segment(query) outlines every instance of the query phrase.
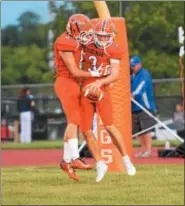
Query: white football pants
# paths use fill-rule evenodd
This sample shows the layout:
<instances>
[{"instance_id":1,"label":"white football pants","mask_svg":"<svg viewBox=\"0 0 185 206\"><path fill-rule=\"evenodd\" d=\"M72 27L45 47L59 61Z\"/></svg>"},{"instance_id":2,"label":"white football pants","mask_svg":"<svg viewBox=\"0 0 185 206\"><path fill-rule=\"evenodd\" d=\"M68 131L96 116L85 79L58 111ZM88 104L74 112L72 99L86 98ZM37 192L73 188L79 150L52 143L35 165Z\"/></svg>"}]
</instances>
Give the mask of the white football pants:
<instances>
[{"instance_id":1,"label":"white football pants","mask_svg":"<svg viewBox=\"0 0 185 206\"><path fill-rule=\"evenodd\" d=\"M20 131L20 142L23 143L30 143L32 138L31 139L32 133L32 116L31 111L26 111L28 112L21 112L20 115L21 133Z\"/></svg>"}]
</instances>

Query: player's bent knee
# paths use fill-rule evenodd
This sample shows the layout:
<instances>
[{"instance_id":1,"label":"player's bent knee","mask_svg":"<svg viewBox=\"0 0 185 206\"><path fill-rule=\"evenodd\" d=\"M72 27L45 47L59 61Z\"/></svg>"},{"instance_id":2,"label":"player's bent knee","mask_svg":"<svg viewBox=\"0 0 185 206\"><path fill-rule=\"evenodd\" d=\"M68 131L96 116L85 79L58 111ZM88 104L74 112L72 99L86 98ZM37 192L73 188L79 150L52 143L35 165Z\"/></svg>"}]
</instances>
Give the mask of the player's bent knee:
<instances>
[{"instance_id":1,"label":"player's bent knee","mask_svg":"<svg viewBox=\"0 0 185 206\"><path fill-rule=\"evenodd\" d=\"M77 137L77 125L72 123L68 123L66 128L65 131L65 136L66 140L67 140Z\"/></svg>"},{"instance_id":2,"label":"player's bent knee","mask_svg":"<svg viewBox=\"0 0 185 206\"><path fill-rule=\"evenodd\" d=\"M71 118L69 119L67 119L67 124L69 124L79 126L80 124L80 118L72 118L74 119Z\"/></svg>"},{"instance_id":3,"label":"player's bent knee","mask_svg":"<svg viewBox=\"0 0 185 206\"><path fill-rule=\"evenodd\" d=\"M114 125L105 125L105 129L109 132L112 132L114 128Z\"/></svg>"},{"instance_id":4,"label":"player's bent knee","mask_svg":"<svg viewBox=\"0 0 185 206\"><path fill-rule=\"evenodd\" d=\"M88 130L84 132L83 133L85 137L87 141L88 140L92 138L94 138L94 136L92 130Z\"/></svg>"},{"instance_id":5,"label":"player's bent knee","mask_svg":"<svg viewBox=\"0 0 185 206\"><path fill-rule=\"evenodd\" d=\"M76 131L77 133L77 125L74 123L67 123L67 125L66 130L71 131Z\"/></svg>"}]
</instances>

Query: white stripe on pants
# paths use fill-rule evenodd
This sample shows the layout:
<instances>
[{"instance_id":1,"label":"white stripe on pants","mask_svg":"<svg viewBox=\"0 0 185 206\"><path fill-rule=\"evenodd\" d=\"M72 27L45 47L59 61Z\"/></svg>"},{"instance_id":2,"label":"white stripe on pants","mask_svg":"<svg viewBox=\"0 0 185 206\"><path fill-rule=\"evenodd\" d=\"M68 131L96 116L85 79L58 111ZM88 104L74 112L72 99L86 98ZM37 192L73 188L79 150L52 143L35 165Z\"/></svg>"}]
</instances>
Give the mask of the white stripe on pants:
<instances>
[{"instance_id":1,"label":"white stripe on pants","mask_svg":"<svg viewBox=\"0 0 185 206\"><path fill-rule=\"evenodd\" d=\"M21 130L20 137L21 143L30 143L31 141L32 128L31 127L32 122L31 119L32 121L31 111L26 111L28 112L21 112L20 115Z\"/></svg>"}]
</instances>

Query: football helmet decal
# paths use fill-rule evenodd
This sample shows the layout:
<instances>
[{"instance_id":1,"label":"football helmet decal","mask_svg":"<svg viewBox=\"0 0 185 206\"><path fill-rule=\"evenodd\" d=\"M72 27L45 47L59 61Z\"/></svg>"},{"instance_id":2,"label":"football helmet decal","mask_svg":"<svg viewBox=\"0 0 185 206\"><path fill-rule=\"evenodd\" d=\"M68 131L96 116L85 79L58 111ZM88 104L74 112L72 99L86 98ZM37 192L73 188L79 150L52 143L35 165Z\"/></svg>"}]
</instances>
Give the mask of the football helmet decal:
<instances>
[{"instance_id":1,"label":"football helmet decal","mask_svg":"<svg viewBox=\"0 0 185 206\"><path fill-rule=\"evenodd\" d=\"M86 16L82 14L75 14L70 17L66 26L66 30L70 36L71 35L74 38L80 43L85 45L92 39L93 31L91 24L91 23L90 19Z\"/></svg>"}]
</instances>

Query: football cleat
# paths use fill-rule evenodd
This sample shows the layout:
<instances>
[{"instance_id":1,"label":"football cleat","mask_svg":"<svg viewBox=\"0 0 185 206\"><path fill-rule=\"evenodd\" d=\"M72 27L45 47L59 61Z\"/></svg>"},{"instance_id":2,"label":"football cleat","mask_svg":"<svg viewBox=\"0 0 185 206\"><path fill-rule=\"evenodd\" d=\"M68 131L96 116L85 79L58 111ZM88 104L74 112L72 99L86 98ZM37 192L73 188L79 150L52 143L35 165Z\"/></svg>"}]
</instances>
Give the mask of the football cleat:
<instances>
[{"instance_id":1,"label":"football cleat","mask_svg":"<svg viewBox=\"0 0 185 206\"><path fill-rule=\"evenodd\" d=\"M102 162L97 163L97 164L96 168L97 172L96 182L100 182L104 177L108 169L108 167L105 163L101 161Z\"/></svg>"},{"instance_id":2,"label":"football cleat","mask_svg":"<svg viewBox=\"0 0 185 206\"><path fill-rule=\"evenodd\" d=\"M60 168L66 172L70 178L75 179L73 180L79 181L79 178L76 174L74 170L71 166L71 163L67 163L63 161L61 162L60 163Z\"/></svg>"},{"instance_id":3,"label":"football cleat","mask_svg":"<svg viewBox=\"0 0 185 206\"><path fill-rule=\"evenodd\" d=\"M129 157L125 157L123 160L123 162L125 166L127 173L129 176L134 176L136 173L136 169L131 161Z\"/></svg>"},{"instance_id":4,"label":"football cleat","mask_svg":"<svg viewBox=\"0 0 185 206\"><path fill-rule=\"evenodd\" d=\"M73 160L71 164L71 165L73 169L81 169L88 170L93 169L93 165L87 164L81 159L79 158L74 160Z\"/></svg>"}]
</instances>

